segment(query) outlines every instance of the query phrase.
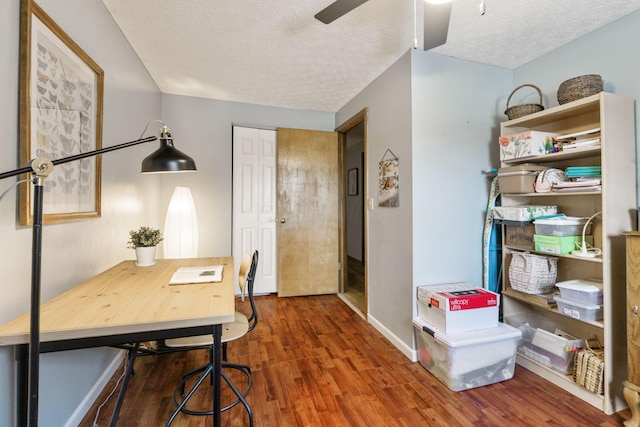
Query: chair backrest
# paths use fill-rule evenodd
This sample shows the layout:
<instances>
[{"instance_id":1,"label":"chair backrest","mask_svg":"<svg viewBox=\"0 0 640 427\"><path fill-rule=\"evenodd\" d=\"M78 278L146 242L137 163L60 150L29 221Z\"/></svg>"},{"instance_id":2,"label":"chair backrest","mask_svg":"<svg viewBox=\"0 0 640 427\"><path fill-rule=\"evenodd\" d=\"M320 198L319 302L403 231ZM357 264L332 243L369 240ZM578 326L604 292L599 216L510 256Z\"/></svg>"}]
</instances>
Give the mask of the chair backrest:
<instances>
[{"instance_id":1,"label":"chair backrest","mask_svg":"<svg viewBox=\"0 0 640 427\"><path fill-rule=\"evenodd\" d=\"M248 318L249 324L248 332L254 329L258 321L258 315L255 304L254 297L254 284L258 261L259 251L255 250L251 258L247 257L244 257L241 263L239 271L239 286L241 291L242 299L243 301L246 291L251 307L251 314Z\"/></svg>"}]
</instances>

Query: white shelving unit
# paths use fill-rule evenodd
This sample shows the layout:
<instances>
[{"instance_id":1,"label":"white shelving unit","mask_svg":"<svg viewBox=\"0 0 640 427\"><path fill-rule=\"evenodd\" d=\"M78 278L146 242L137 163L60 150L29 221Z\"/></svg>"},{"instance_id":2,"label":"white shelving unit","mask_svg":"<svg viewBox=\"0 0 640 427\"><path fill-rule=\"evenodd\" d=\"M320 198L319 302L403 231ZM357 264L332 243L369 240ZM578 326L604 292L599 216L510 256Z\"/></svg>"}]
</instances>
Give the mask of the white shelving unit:
<instances>
[{"instance_id":1,"label":"white shelving unit","mask_svg":"<svg viewBox=\"0 0 640 427\"><path fill-rule=\"evenodd\" d=\"M605 412L611 414L627 407L623 397L623 382L627 377L626 349L625 286L625 239L622 233L632 229L635 223L636 183L636 167L634 114L634 101L628 97L602 92L596 95L506 122L501 123L501 136L531 130L567 135L600 127L601 146L519 159L503 162L502 167L531 163L565 170L569 166L602 166L602 191L502 194L502 206L510 206L531 204L557 205L559 213L579 217L588 217L597 212L603 212L593 223L594 246L602 249L602 256L594 258L583 258L571 255L558 255L558 280L599 278L603 280L604 317L601 322L585 322L558 314L556 307L537 297L515 291L510 287L508 271L512 250L523 250L506 244L503 248L503 314L505 318L525 312L535 312L554 322L558 328L580 338L596 336L605 347L605 395L597 395L575 383L570 375L561 374L519 354L518 363Z\"/></svg>"}]
</instances>

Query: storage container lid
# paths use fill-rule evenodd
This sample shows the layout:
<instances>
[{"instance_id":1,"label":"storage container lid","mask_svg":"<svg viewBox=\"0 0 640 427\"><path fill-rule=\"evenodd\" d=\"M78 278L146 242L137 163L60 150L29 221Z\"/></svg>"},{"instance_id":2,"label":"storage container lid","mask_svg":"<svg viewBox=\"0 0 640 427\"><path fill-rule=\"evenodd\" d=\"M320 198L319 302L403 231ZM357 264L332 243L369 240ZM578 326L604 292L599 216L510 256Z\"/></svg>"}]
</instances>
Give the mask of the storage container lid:
<instances>
[{"instance_id":1,"label":"storage container lid","mask_svg":"<svg viewBox=\"0 0 640 427\"><path fill-rule=\"evenodd\" d=\"M579 279L571 280L559 282L556 283L556 286L560 288L577 291L588 293L601 293L603 286L602 281Z\"/></svg>"},{"instance_id":2,"label":"storage container lid","mask_svg":"<svg viewBox=\"0 0 640 427\"><path fill-rule=\"evenodd\" d=\"M570 225L583 225L587 222L587 218L575 217L571 217L563 215L559 215L554 217L546 218L535 219L534 224L545 225L563 226Z\"/></svg>"},{"instance_id":3,"label":"storage container lid","mask_svg":"<svg viewBox=\"0 0 640 427\"><path fill-rule=\"evenodd\" d=\"M434 337L434 339L442 343L448 347L459 347L509 339L520 339L522 334L520 330L500 322L498 323L498 327L481 329L477 330L452 333L446 334L437 328L418 317L414 317L413 322L414 326L423 331L428 333Z\"/></svg>"},{"instance_id":4,"label":"storage container lid","mask_svg":"<svg viewBox=\"0 0 640 427\"><path fill-rule=\"evenodd\" d=\"M559 303L575 307L580 309L587 310L598 310L602 308L602 305L587 305L577 302L562 298L559 296L555 296L554 299L557 303Z\"/></svg>"},{"instance_id":5,"label":"storage container lid","mask_svg":"<svg viewBox=\"0 0 640 427\"><path fill-rule=\"evenodd\" d=\"M498 176L521 175L536 174L548 168L543 166L528 163L524 163L519 165L501 168L499 168L498 172Z\"/></svg>"}]
</instances>

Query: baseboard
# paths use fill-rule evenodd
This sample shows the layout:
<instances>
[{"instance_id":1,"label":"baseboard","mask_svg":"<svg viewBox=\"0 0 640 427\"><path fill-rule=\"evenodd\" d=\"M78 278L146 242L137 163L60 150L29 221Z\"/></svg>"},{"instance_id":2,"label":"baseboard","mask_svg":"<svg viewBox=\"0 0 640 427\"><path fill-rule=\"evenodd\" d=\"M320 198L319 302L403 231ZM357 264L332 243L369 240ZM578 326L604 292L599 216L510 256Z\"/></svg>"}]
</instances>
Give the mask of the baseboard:
<instances>
[{"instance_id":1,"label":"baseboard","mask_svg":"<svg viewBox=\"0 0 640 427\"><path fill-rule=\"evenodd\" d=\"M126 355L126 351L122 351L118 352L110 364L79 405L65 424L64 427L77 427L89 411L108 383L114 374L120 367Z\"/></svg>"},{"instance_id":2,"label":"baseboard","mask_svg":"<svg viewBox=\"0 0 640 427\"><path fill-rule=\"evenodd\" d=\"M366 320L366 316L353 304L346 298L344 293L337 293L338 297L347 305L359 316L363 319Z\"/></svg>"},{"instance_id":3,"label":"baseboard","mask_svg":"<svg viewBox=\"0 0 640 427\"><path fill-rule=\"evenodd\" d=\"M396 347L408 358L414 362L418 361L417 356L417 352L412 348L408 346L400 339L388 329L384 325L378 321L369 313L367 321L386 338Z\"/></svg>"}]
</instances>

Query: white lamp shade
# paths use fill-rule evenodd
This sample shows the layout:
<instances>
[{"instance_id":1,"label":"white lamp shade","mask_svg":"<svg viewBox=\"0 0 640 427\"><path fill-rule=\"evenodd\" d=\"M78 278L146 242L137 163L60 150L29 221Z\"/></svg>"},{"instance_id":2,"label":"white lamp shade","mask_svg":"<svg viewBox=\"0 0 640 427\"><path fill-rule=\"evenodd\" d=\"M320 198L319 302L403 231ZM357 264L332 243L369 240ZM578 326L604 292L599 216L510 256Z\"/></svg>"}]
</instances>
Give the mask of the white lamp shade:
<instances>
[{"instance_id":1,"label":"white lamp shade","mask_svg":"<svg viewBox=\"0 0 640 427\"><path fill-rule=\"evenodd\" d=\"M172 195L167 212L164 231L164 258L188 258L197 257L198 245L198 226L196 210L192 195L190 189L186 187L176 187Z\"/></svg>"}]
</instances>

